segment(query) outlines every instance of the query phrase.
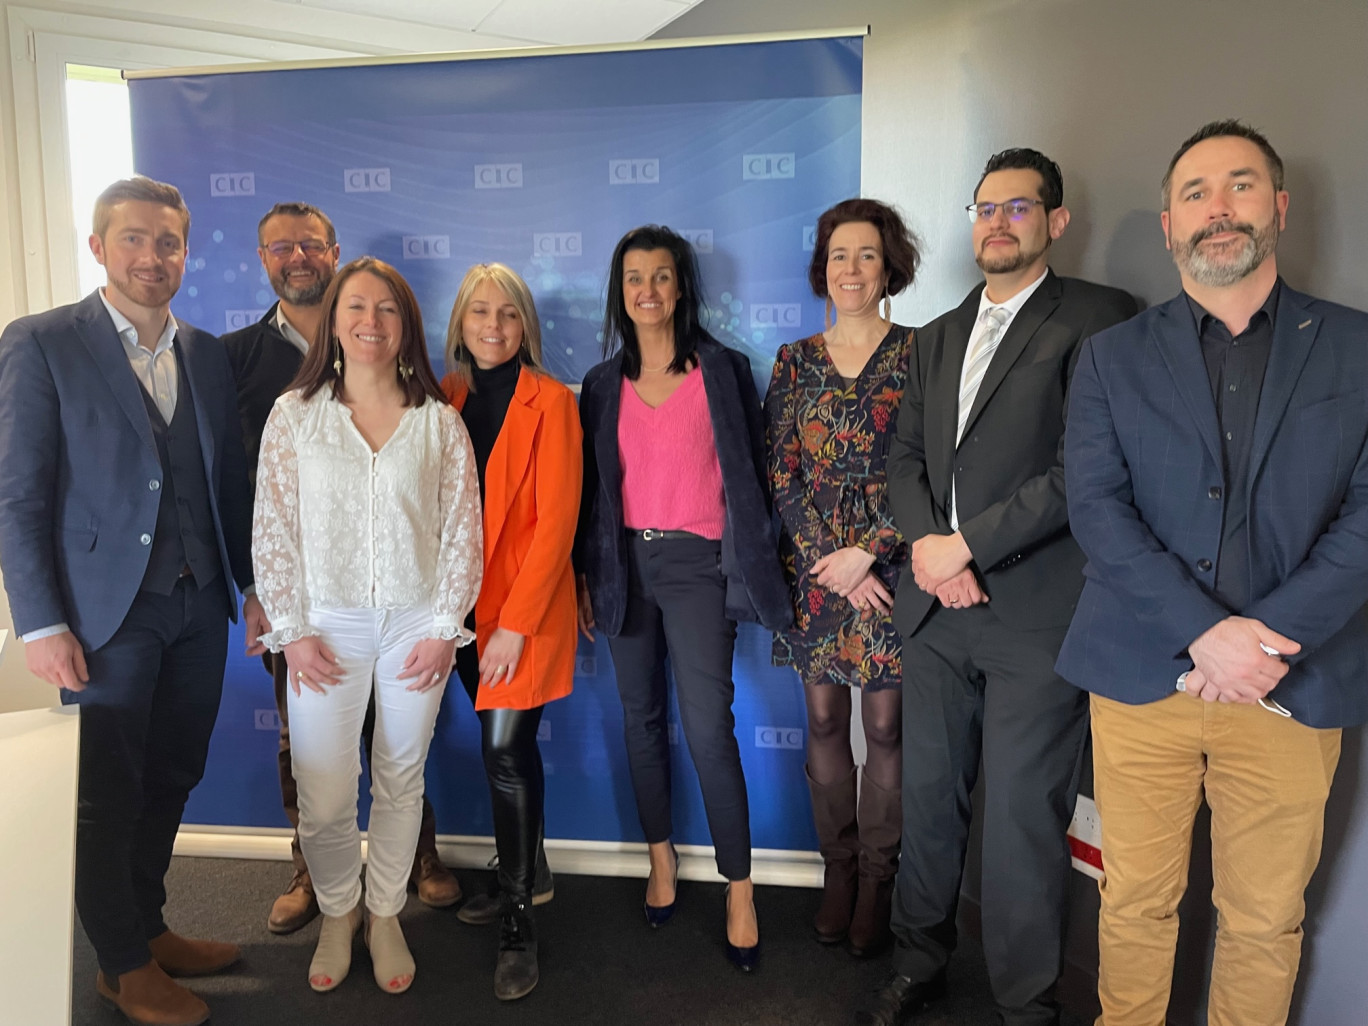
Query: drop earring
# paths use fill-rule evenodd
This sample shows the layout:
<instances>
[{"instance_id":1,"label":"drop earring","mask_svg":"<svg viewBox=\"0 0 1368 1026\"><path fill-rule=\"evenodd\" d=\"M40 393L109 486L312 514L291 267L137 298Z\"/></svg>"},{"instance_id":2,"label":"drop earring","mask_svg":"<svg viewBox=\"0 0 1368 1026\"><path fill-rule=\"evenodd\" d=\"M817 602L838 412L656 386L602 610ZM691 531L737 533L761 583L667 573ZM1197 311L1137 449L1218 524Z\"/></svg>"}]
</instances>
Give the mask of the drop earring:
<instances>
[{"instance_id":1,"label":"drop earring","mask_svg":"<svg viewBox=\"0 0 1368 1026\"><path fill-rule=\"evenodd\" d=\"M413 367L407 360L401 360L398 365L398 372L402 380L407 383L413 375Z\"/></svg>"},{"instance_id":2,"label":"drop earring","mask_svg":"<svg viewBox=\"0 0 1368 1026\"><path fill-rule=\"evenodd\" d=\"M335 358L332 364L335 374L341 376L343 365L342 352L339 339L334 338Z\"/></svg>"},{"instance_id":3,"label":"drop earring","mask_svg":"<svg viewBox=\"0 0 1368 1026\"><path fill-rule=\"evenodd\" d=\"M891 298L887 292L885 292L881 304L882 309L881 314L883 320L891 323Z\"/></svg>"}]
</instances>

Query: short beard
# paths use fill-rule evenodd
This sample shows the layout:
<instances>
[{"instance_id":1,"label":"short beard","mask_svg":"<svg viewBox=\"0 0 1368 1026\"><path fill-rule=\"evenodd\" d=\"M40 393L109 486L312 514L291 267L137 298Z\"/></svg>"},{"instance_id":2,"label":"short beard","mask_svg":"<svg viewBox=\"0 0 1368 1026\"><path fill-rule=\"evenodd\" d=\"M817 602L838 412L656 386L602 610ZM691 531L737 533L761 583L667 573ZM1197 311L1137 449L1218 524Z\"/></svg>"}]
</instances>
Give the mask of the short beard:
<instances>
[{"instance_id":1,"label":"short beard","mask_svg":"<svg viewBox=\"0 0 1368 1026\"><path fill-rule=\"evenodd\" d=\"M178 290L178 285L172 285L169 278L159 285L150 285L134 280L131 275L126 279L120 279L107 272L107 282L130 301L145 308L154 309L169 303Z\"/></svg>"},{"instance_id":2,"label":"short beard","mask_svg":"<svg viewBox=\"0 0 1368 1026\"><path fill-rule=\"evenodd\" d=\"M985 256L982 249L975 255L975 263L986 274L1007 274L1016 272L1038 260L1049 248L1052 241L1047 234L1044 244L1038 250L1028 251L1021 248L1019 238L1017 252L1012 255L993 258Z\"/></svg>"},{"instance_id":3,"label":"short beard","mask_svg":"<svg viewBox=\"0 0 1368 1026\"><path fill-rule=\"evenodd\" d=\"M1249 224L1226 220L1209 225L1193 234L1187 242L1175 242L1173 246L1173 258L1179 269L1199 284L1213 289L1232 286L1257 269L1275 250L1279 234L1277 222L1275 218L1261 230ZM1239 232L1247 235L1248 239L1239 253L1233 256L1226 252L1214 259L1201 251L1200 243L1214 235L1224 232Z\"/></svg>"},{"instance_id":4,"label":"short beard","mask_svg":"<svg viewBox=\"0 0 1368 1026\"><path fill-rule=\"evenodd\" d=\"M314 283L307 286L297 287L289 285L284 273L271 279L271 285L279 298L294 306L314 306L319 304L330 283L332 275L318 274Z\"/></svg>"}]
</instances>

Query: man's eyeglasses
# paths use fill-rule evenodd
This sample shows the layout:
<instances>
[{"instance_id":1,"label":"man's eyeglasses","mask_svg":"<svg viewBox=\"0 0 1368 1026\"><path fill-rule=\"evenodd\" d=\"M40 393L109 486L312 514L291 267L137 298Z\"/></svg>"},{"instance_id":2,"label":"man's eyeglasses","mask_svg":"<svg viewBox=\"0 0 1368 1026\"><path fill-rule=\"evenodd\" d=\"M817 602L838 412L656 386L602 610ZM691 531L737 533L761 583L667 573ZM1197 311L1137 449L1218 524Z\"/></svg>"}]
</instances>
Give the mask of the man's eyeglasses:
<instances>
[{"instance_id":1,"label":"man's eyeglasses","mask_svg":"<svg viewBox=\"0 0 1368 1026\"><path fill-rule=\"evenodd\" d=\"M971 222L991 221L1000 207L1011 221L1018 221L1028 215L1036 205L1044 206L1044 201L1037 199L1015 198L999 203L974 203L966 207Z\"/></svg>"},{"instance_id":2,"label":"man's eyeglasses","mask_svg":"<svg viewBox=\"0 0 1368 1026\"><path fill-rule=\"evenodd\" d=\"M309 239L297 242L281 240L273 242L264 247L271 255L279 259L291 257L297 247L306 257L315 257L324 253L329 247L325 242L315 239Z\"/></svg>"}]
</instances>

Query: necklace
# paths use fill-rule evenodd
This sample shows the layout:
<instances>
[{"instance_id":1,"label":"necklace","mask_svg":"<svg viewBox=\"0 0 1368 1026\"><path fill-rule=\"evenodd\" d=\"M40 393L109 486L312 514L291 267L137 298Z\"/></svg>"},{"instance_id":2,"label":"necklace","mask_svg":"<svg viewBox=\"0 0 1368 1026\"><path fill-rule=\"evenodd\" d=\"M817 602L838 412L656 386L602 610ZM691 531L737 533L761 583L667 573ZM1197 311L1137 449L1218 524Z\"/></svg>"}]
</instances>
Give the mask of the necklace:
<instances>
[{"instance_id":1,"label":"necklace","mask_svg":"<svg viewBox=\"0 0 1368 1026\"><path fill-rule=\"evenodd\" d=\"M658 373L666 370L673 364L674 360L672 359L659 367L647 367L643 365L641 368L642 371L652 373Z\"/></svg>"}]
</instances>

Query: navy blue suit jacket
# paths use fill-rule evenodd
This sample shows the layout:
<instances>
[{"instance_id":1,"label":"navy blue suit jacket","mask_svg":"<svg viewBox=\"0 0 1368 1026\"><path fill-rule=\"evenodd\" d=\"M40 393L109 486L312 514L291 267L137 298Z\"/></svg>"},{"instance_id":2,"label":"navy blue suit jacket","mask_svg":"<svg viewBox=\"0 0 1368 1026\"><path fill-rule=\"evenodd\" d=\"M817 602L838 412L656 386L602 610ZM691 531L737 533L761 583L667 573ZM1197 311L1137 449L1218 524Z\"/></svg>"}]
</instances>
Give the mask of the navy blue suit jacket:
<instances>
[{"instance_id":1,"label":"navy blue suit jacket","mask_svg":"<svg viewBox=\"0 0 1368 1026\"><path fill-rule=\"evenodd\" d=\"M1172 695L1178 674L1192 667L1187 645L1231 613L1255 618L1302 645L1272 696L1304 724L1316 727L1347 727L1368 720L1368 404L1368 315L1296 292L1283 285L1254 429L1247 496L1230 496L1224 487L1217 414L1191 308L1183 294L1091 339L1084 347L1072 381L1065 447L1066 488L1071 529L1087 558L1085 584L1056 669L1080 688L1136 705ZM1245 609L1228 609L1213 592L1225 505L1233 500L1246 502L1253 599Z\"/></svg>"},{"instance_id":2,"label":"navy blue suit jacket","mask_svg":"<svg viewBox=\"0 0 1368 1026\"><path fill-rule=\"evenodd\" d=\"M773 631L791 626L793 613L791 595L780 564L768 488L763 415L747 357L709 338L698 341L697 353L722 475L727 513L722 542L721 569L727 580L726 615L734 620L757 621ZM620 632L625 614L628 586L627 543L624 529L618 425L623 380L621 352L591 369L584 378L579 402L585 449L583 494L575 550L576 571L586 573L597 627L612 638Z\"/></svg>"},{"instance_id":3,"label":"navy blue suit jacket","mask_svg":"<svg viewBox=\"0 0 1368 1026\"><path fill-rule=\"evenodd\" d=\"M102 647L118 629L139 590L151 551L163 474L139 383L113 323L97 292L78 303L16 320L0 336L0 563L17 633L21 634L65 621L86 650ZM251 500L231 369L217 338L180 323L175 345L190 390L177 401L194 403L230 615L237 616L235 583L244 588L252 582L250 562Z\"/></svg>"}]
</instances>

